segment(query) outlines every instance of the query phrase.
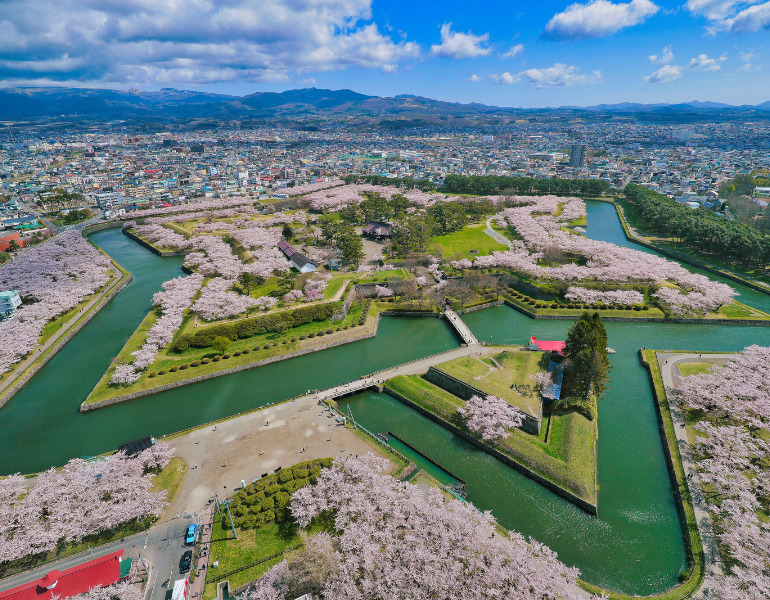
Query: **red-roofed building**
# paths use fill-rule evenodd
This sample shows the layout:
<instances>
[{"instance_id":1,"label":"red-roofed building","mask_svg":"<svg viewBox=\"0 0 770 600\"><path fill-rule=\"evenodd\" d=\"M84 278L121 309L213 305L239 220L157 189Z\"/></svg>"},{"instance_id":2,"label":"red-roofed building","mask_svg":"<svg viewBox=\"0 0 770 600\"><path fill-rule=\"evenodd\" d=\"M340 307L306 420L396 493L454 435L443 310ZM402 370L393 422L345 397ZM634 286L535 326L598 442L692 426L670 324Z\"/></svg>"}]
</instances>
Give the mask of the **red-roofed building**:
<instances>
[{"instance_id":1,"label":"red-roofed building","mask_svg":"<svg viewBox=\"0 0 770 600\"><path fill-rule=\"evenodd\" d=\"M565 342L559 341L554 341L536 340L536 336L531 336L529 343L529 349L544 352L552 352L563 356L563 352L565 347Z\"/></svg>"},{"instance_id":2,"label":"red-roofed building","mask_svg":"<svg viewBox=\"0 0 770 600\"><path fill-rule=\"evenodd\" d=\"M53 570L47 573L44 577L0 593L0 600L47 600L57 597L64 599L84 593L93 588L111 585L127 577L130 571L130 559L123 561L122 556L125 550L121 550L62 571Z\"/></svg>"},{"instance_id":3,"label":"red-roofed building","mask_svg":"<svg viewBox=\"0 0 770 600\"><path fill-rule=\"evenodd\" d=\"M12 242L14 242L18 248L23 248L27 244L27 240L21 238L18 231L15 231L11 233L6 233L0 234L0 252L5 252L9 250Z\"/></svg>"}]
</instances>

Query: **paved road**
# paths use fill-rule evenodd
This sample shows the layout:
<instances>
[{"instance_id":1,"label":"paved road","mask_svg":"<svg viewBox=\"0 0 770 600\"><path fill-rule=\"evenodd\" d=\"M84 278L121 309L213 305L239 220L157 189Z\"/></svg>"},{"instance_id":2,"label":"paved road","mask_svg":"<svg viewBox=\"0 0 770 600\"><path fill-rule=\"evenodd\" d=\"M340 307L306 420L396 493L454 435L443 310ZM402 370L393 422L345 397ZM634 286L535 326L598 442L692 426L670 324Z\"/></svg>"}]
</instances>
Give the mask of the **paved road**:
<instances>
[{"instance_id":1,"label":"paved road","mask_svg":"<svg viewBox=\"0 0 770 600\"><path fill-rule=\"evenodd\" d=\"M712 597L710 593L714 580L720 578L723 574L714 531L693 458L680 405L671 402L669 405L676 434L677 441L693 503L694 510L704 548L705 566L704 582L699 590L690 597L705 600ZM679 376L676 366L688 362L708 362L721 363L734 356L730 354L704 354L657 353L664 385L667 390L674 387Z\"/></svg>"},{"instance_id":2,"label":"paved road","mask_svg":"<svg viewBox=\"0 0 770 600\"><path fill-rule=\"evenodd\" d=\"M501 244L508 246L510 249L512 246L512 242L507 238L498 232L494 230L491 223L494 217L490 217L486 222L486 228L484 231L485 234L491 237L496 241Z\"/></svg>"}]
</instances>

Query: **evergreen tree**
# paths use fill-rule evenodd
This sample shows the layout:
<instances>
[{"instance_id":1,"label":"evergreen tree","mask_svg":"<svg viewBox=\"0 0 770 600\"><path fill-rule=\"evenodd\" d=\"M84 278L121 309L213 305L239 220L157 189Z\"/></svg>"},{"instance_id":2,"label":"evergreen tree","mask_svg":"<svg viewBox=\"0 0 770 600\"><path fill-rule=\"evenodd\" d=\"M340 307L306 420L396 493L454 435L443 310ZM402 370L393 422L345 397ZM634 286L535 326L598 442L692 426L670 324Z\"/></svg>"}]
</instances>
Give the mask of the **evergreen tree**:
<instances>
[{"instance_id":1,"label":"evergreen tree","mask_svg":"<svg viewBox=\"0 0 770 600\"><path fill-rule=\"evenodd\" d=\"M592 395L597 397L602 395L606 389L609 377L610 365L607 350L607 333L599 314L584 312L567 334L565 350L564 352L568 360L565 371L569 388L573 394L586 397Z\"/></svg>"}]
</instances>

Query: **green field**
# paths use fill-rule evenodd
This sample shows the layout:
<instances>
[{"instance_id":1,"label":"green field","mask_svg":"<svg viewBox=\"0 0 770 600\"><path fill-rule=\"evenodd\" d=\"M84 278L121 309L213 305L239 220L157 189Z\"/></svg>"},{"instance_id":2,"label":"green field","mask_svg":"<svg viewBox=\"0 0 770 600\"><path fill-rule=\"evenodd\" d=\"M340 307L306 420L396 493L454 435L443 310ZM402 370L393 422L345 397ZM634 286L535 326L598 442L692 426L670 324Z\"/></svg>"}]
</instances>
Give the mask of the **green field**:
<instances>
[{"instance_id":1,"label":"green field","mask_svg":"<svg viewBox=\"0 0 770 600\"><path fill-rule=\"evenodd\" d=\"M229 525L229 521L225 521L225 528L222 520L215 518L212 529L212 542L210 546L208 564L219 562L218 568L210 568L207 574L207 580L229 572L286 550L301 543L297 527L289 523L268 523L254 530L238 530L238 540L234 539ZM231 575L226 578L230 582L229 589L233 590L260 577L263 573L284 558L280 556ZM203 599L211 599L216 597L217 582L206 583Z\"/></svg>"},{"instance_id":2,"label":"green field","mask_svg":"<svg viewBox=\"0 0 770 600\"><path fill-rule=\"evenodd\" d=\"M576 413L563 415L552 415L548 421L544 420L544 429L540 436L533 436L519 429L511 430L510 435L495 443L494 447L528 469L591 504L596 504L594 443L598 436L597 424ZM442 419L456 426L462 426L456 410L465 404L463 400L418 376L399 376L386 381L386 388L403 396Z\"/></svg>"},{"instance_id":3,"label":"green field","mask_svg":"<svg viewBox=\"0 0 770 600\"><path fill-rule=\"evenodd\" d=\"M435 368L456 378L488 394L502 398L531 415L536 416L540 414L540 398L529 376L547 368L546 358L543 352L521 351L505 351L492 357L480 358L464 357L437 365Z\"/></svg>"},{"instance_id":4,"label":"green field","mask_svg":"<svg viewBox=\"0 0 770 600\"><path fill-rule=\"evenodd\" d=\"M443 235L432 237L428 242L428 248L432 254L439 254L447 259L468 258L490 254L494 251L501 251L509 249L484 233L486 227L485 223L469 225L458 231Z\"/></svg>"},{"instance_id":5,"label":"green field","mask_svg":"<svg viewBox=\"0 0 770 600\"><path fill-rule=\"evenodd\" d=\"M677 368L681 376L686 377L692 375L706 372L710 367L714 366L714 363L706 362L688 362L686 363L678 363Z\"/></svg>"}]
</instances>

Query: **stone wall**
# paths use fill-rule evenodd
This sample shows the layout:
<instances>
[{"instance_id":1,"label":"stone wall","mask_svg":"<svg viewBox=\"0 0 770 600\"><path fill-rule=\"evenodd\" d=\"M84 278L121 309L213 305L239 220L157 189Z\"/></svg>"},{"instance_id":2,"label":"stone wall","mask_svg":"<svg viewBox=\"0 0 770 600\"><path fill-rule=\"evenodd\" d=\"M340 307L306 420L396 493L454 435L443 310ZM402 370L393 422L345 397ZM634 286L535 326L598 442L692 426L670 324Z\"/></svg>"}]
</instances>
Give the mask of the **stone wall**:
<instances>
[{"instance_id":1,"label":"stone wall","mask_svg":"<svg viewBox=\"0 0 770 600\"><path fill-rule=\"evenodd\" d=\"M364 334L351 338L334 341L318 346L267 358L257 361L213 372L190 378L127 394L88 404L81 404L79 412L85 412L150 395L191 384L250 369L331 348L341 345L375 337L378 329L380 315L378 314L373 330Z\"/></svg>"},{"instance_id":2,"label":"stone wall","mask_svg":"<svg viewBox=\"0 0 770 600\"><path fill-rule=\"evenodd\" d=\"M484 397L488 394L471 385L448 374L434 367L430 367L428 371L424 376L426 380L467 401L473 395ZM538 435L540 431L542 419L542 399L539 410L537 415L531 415L525 412L525 417L520 428L524 431L533 435Z\"/></svg>"},{"instance_id":3,"label":"stone wall","mask_svg":"<svg viewBox=\"0 0 770 600\"><path fill-rule=\"evenodd\" d=\"M597 506L579 497L564 489L557 484L543 477L491 446L474 437L396 392L386 387L385 392L421 414L425 416L489 454L501 462L529 477L556 494L571 502L586 512L594 516L598 514Z\"/></svg>"}]
</instances>

